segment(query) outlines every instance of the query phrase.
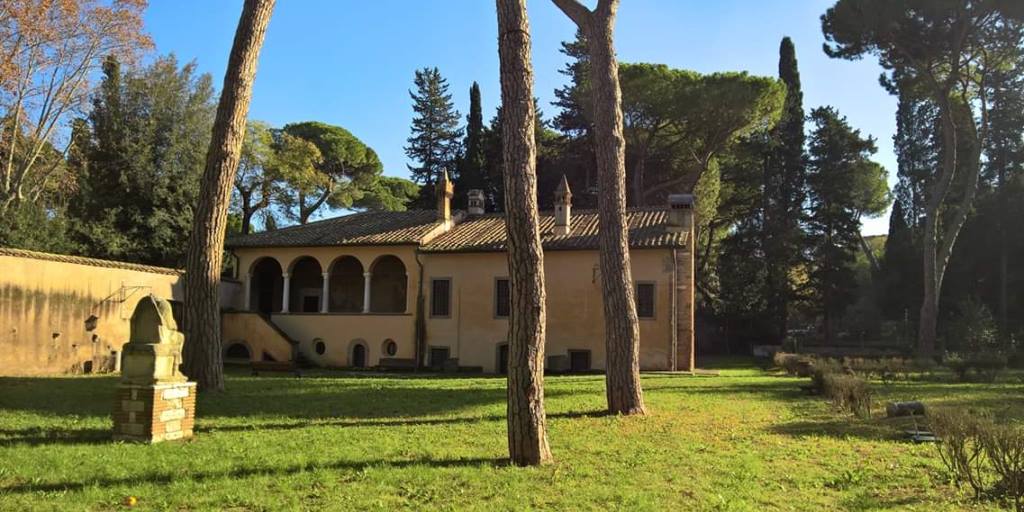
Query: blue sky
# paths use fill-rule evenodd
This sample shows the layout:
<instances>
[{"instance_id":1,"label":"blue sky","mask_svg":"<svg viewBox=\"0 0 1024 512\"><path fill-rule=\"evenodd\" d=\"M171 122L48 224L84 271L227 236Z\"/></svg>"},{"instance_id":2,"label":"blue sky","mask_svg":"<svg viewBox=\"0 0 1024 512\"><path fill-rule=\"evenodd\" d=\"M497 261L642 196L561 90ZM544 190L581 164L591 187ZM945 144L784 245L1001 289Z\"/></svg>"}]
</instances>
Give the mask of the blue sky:
<instances>
[{"instance_id":1,"label":"blue sky","mask_svg":"<svg viewBox=\"0 0 1024 512\"><path fill-rule=\"evenodd\" d=\"M489 120L500 99L494 2L490 0L373 0L278 0L259 63L250 117L277 125L314 119L343 126L377 151L389 175L405 176L407 159L403 153L412 114L409 94L415 69L436 65L449 82L457 106L464 115L468 109L468 90L473 80L481 84L485 120ZM851 62L828 59L823 53L819 17L832 2L828 0L622 0L616 34L616 45L620 61L653 62L704 72L744 70L754 74L776 76L779 40L788 34L796 43L806 110L821 105L832 105L849 118L851 125L876 138L880 150L875 158L889 170L891 183L896 167L892 146L896 101L877 84L881 68L872 60ZM159 53L175 53L182 62L195 59L201 71L210 72L219 89L242 0L152 0L146 15L146 25ZM554 115L553 91L565 82L558 72L566 60L558 51L560 42L573 38L574 26L549 0L531 0L528 5L532 30L536 91L546 118ZM865 222L865 234L885 233L887 216Z\"/></svg>"}]
</instances>

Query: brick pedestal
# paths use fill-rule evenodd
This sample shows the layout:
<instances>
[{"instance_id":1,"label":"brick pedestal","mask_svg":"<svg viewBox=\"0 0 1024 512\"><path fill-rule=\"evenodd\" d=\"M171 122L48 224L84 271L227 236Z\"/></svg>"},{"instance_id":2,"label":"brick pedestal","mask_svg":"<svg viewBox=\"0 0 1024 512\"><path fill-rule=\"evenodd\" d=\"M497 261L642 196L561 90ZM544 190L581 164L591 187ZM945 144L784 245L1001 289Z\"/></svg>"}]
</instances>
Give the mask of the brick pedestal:
<instances>
[{"instance_id":1,"label":"brick pedestal","mask_svg":"<svg viewBox=\"0 0 1024 512\"><path fill-rule=\"evenodd\" d=\"M181 382L146 385L123 383L118 386L116 402L113 415L114 429L113 435L115 440L150 443L181 439L192 437L195 415L196 384L192 382Z\"/></svg>"}]
</instances>

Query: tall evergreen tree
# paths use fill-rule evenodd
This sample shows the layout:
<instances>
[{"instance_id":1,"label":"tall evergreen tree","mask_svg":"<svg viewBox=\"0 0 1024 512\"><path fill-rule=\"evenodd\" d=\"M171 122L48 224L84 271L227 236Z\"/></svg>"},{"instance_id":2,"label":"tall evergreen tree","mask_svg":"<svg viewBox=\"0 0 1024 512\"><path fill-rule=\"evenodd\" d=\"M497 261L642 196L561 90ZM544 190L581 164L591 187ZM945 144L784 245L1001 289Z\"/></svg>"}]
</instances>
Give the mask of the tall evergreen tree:
<instances>
[{"instance_id":1,"label":"tall evergreen tree","mask_svg":"<svg viewBox=\"0 0 1024 512\"><path fill-rule=\"evenodd\" d=\"M853 130L842 116L829 106L812 110L810 118L816 125L809 145L808 188L808 212L807 223L811 263L808 278L809 295L813 297L820 313L825 341L831 342L837 326L837 319L853 301L857 283L853 265L860 242L861 216L866 213L876 215L885 210L888 201L884 169L868 158L877 151L873 138L861 138L859 130Z\"/></svg>"},{"instance_id":2,"label":"tall evergreen tree","mask_svg":"<svg viewBox=\"0 0 1024 512\"><path fill-rule=\"evenodd\" d=\"M789 37L784 37L780 43L779 76L787 89L782 115L779 122L771 133L771 143L764 171L764 246L767 263L766 289L769 295L766 302L775 321L771 334L774 341L779 342L785 337L788 326L789 308L794 295L793 269L800 264L803 241L801 226L805 196L804 110L800 78L794 45Z\"/></svg>"},{"instance_id":3,"label":"tall evergreen tree","mask_svg":"<svg viewBox=\"0 0 1024 512\"><path fill-rule=\"evenodd\" d=\"M69 205L72 235L82 253L90 256L169 266L181 266L204 163L205 145L209 139L214 113L212 80L208 75L197 75L194 62L180 67L173 56L159 58L146 68L125 72L117 61L111 58L104 63L104 78L94 97L92 110L85 126L80 124L75 146L79 146L75 165L80 165L79 194Z\"/></svg>"},{"instance_id":4,"label":"tall evergreen tree","mask_svg":"<svg viewBox=\"0 0 1024 512\"><path fill-rule=\"evenodd\" d=\"M463 143L463 151L455 182L455 187L458 192L453 202L456 207L465 208L466 192L472 189L483 189L488 197L493 197L492 183L487 174L484 147L485 129L483 119L480 87L475 81L470 88L470 105Z\"/></svg>"},{"instance_id":5,"label":"tall evergreen tree","mask_svg":"<svg viewBox=\"0 0 1024 512\"><path fill-rule=\"evenodd\" d=\"M411 132L405 148L406 156L418 164L408 166L413 182L422 185L416 206L422 208L432 208L434 200L434 184L443 169L447 169L453 180L459 180L454 164L459 156L461 131L459 125L460 113L455 109L447 80L442 77L438 68L422 68L415 72L414 84L417 90L409 93L413 103L414 117L412 121Z\"/></svg>"}]
</instances>

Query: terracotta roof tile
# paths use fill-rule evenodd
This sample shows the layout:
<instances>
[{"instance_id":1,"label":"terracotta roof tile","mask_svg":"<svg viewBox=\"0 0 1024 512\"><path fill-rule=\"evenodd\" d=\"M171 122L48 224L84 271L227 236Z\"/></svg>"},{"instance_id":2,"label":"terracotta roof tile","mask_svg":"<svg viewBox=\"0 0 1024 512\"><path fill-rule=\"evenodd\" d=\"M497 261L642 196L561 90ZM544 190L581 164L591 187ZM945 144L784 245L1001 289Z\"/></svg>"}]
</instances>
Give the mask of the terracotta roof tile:
<instances>
[{"instance_id":1,"label":"terracotta roof tile","mask_svg":"<svg viewBox=\"0 0 1024 512\"><path fill-rule=\"evenodd\" d=\"M315 246L391 245L420 244L433 231L438 227L435 210L412 210L400 212L363 212L270 231L229 238L225 245L230 248L255 247L296 246L308 247Z\"/></svg>"},{"instance_id":2,"label":"terracotta roof tile","mask_svg":"<svg viewBox=\"0 0 1024 512\"><path fill-rule=\"evenodd\" d=\"M448 232L435 238L420 249L425 252L489 252L506 250L506 236L504 216L497 214L488 214L483 216L468 217ZM668 210L661 208L636 208L627 210L630 248L686 247L688 234L684 232L669 232L667 228L668 222ZM542 243L545 250L577 250L598 248L598 216L596 210L574 210L572 214L571 232L565 235L553 234L554 217L552 212L540 212L540 228Z\"/></svg>"},{"instance_id":3,"label":"terracotta roof tile","mask_svg":"<svg viewBox=\"0 0 1024 512\"><path fill-rule=\"evenodd\" d=\"M181 275L184 271L176 269L117 261L91 258L78 256L64 255L9 248L0 247L0 256L10 256L83 265L98 267L102 267L153 273L173 275Z\"/></svg>"}]
</instances>

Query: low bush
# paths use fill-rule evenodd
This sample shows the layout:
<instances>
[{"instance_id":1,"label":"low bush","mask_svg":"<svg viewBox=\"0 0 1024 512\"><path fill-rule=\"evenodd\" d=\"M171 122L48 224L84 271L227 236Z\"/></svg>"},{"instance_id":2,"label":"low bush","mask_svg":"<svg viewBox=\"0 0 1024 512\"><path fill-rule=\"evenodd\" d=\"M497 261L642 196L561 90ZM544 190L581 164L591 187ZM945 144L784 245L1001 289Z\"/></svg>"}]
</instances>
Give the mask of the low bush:
<instances>
[{"instance_id":1,"label":"low bush","mask_svg":"<svg viewBox=\"0 0 1024 512\"><path fill-rule=\"evenodd\" d=\"M1007 356L994 352L980 352L971 354L947 353L943 360L944 365L950 369L959 381L964 382L976 381L990 383L995 381L999 375L1007 366Z\"/></svg>"},{"instance_id":2,"label":"low bush","mask_svg":"<svg viewBox=\"0 0 1024 512\"><path fill-rule=\"evenodd\" d=\"M840 410L848 411L861 418L869 418L871 414L872 399L873 393L867 380L859 376L840 373L824 373L821 378L824 396L830 400Z\"/></svg>"},{"instance_id":3,"label":"low bush","mask_svg":"<svg viewBox=\"0 0 1024 512\"><path fill-rule=\"evenodd\" d=\"M958 487L969 486L974 493L975 499L989 496L1011 502L1017 511L1024 511L1024 429L1020 425L998 424L986 416L981 416L962 408L928 408L929 423L933 432L939 437L940 442L936 444L941 459Z\"/></svg>"},{"instance_id":4,"label":"low bush","mask_svg":"<svg viewBox=\"0 0 1024 512\"><path fill-rule=\"evenodd\" d=\"M802 367L806 364L807 358L801 356L797 354L784 352L776 352L773 358L773 362L777 368L784 370L789 376L797 376L801 371Z\"/></svg>"},{"instance_id":5,"label":"low bush","mask_svg":"<svg viewBox=\"0 0 1024 512\"><path fill-rule=\"evenodd\" d=\"M980 440L980 432L985 429L987 420L979 417L970 411L960 408L928 408L929 425L932 431L940 440L936 445L941 459L957 487L970 486L976 498L980 498L987 486L986 457L984 447Z\"/></svg>"}]
</instances>

